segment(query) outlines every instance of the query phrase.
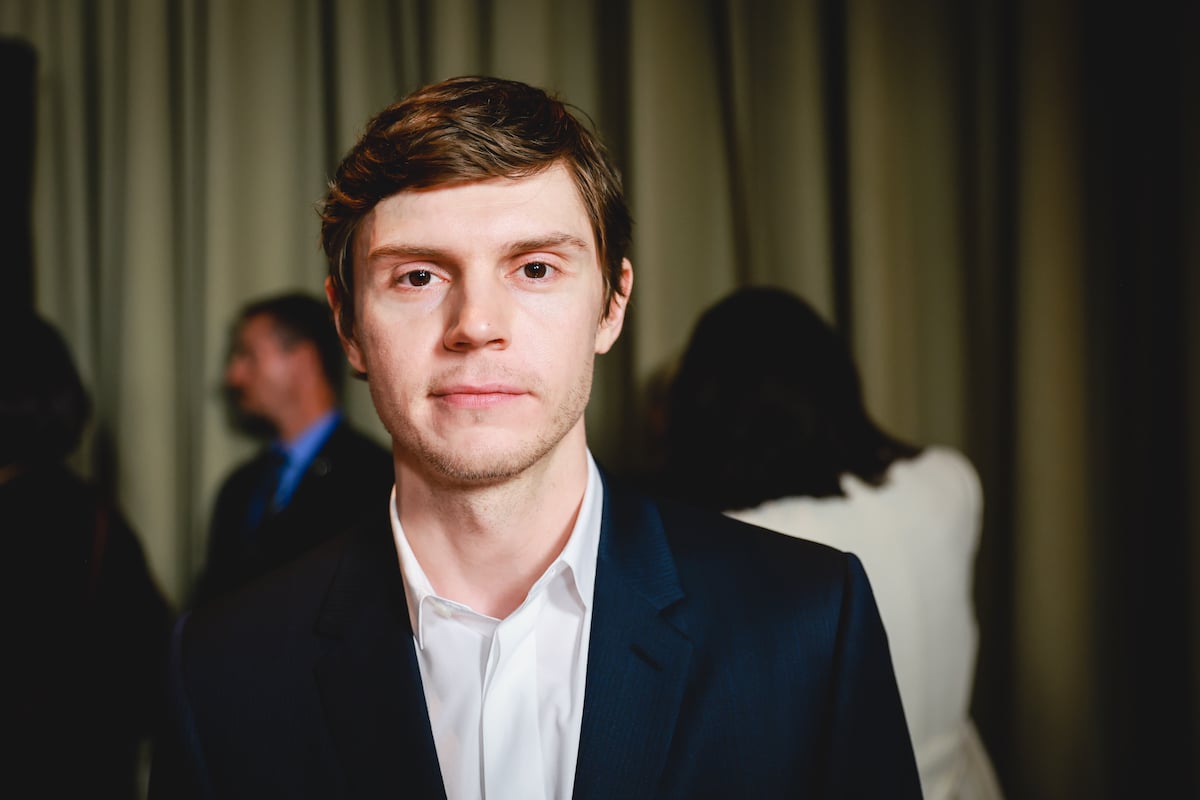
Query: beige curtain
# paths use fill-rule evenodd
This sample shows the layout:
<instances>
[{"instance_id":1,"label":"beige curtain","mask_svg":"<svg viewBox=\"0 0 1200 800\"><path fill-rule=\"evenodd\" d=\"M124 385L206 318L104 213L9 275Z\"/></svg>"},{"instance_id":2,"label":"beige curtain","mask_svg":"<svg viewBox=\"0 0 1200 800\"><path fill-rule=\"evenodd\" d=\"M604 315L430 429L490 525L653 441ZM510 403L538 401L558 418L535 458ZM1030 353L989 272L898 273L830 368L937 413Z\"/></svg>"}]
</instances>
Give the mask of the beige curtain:
<instances>
[{"instance_id":1,"label":"beige curtain","mask_svg":"<svg viewBox=\"0 0 1200 800\"><path fill-rule=\"evenodd\" d=\"M372 112L421 83L467 72L491 72L557 90L594 119L624 168L635 219L635 292L625 339L601 364L589 419L593 451L615 470L637 473L645 456L646 390L680 351L699 312L738 284L769 283L796 289L844 327L860 362L870 407L889 430L918 442L957 445L981 467L990 508L981 565L981 726L1013 797L1107 796L1097 726L1104 688L1095 680L1100 620L1094 556L1096 450L1087 423L1090 395L1083 181L1079 9L1062 4L995 3L751 0L408 0L1 0L0 34L26 39L39 54L34 221L36 304L67 335L96 401L96 425L78 465L112 487L140 536L164 590L179 601L202 562L207 514L220 479L252 446L226 429L217 395L230 319L247 299L293 286L319 293L324 273L315 212L327 175ZM348 403L352 418L384 438L362 385L354 386ZM1181 694L1199 711L1195 681ZM1198 650L1195 626L1178 634Z\"/></svg>"}]
</instances>

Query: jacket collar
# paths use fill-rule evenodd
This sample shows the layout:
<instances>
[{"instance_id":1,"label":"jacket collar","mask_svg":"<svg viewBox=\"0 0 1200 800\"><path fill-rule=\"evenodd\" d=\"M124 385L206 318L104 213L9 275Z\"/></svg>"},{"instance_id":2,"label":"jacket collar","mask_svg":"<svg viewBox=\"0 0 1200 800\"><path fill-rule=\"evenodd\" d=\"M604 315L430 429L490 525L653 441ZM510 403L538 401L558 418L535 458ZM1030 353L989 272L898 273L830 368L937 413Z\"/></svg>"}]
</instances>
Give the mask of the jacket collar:
<instances>
[{"instance_id":1,"label":"jacket collar","mask_svg":"<svg viewBox=\"0 0 1200 800\"><path fill-rule=\"evenodd\" d=\"M653 797L659 784L675 727L691 662L692 644L686 632L682 591L657 508L648 498L629 492L606 476L604 511L598 563L583 717L574 798Z\"/></svg>"},{"instance_id":2,"label":"jacket collar","mask_svg":"<svg viewBox=\"0 0 1200 800\"><path fill-rule=\"evenodd\" d=\"M344 765L351 796L375 796L386 792L398 796L437 798L445 796L416 656L399 567L386 510L362 525L351 537L316 624L317 633L336 641L316 666L316 678L333 740Z\"/></svg>"},{"instance_id":3,"label":"jacket collar","mask_svg":"<svg viewBox=\"0 0 1200 800\"><path fill-rule=\"evenodd\" d=\"M656 507L647 499L623 489L602 473L605 489L582 724L574 792L576 799L651 796L659 783L676 722L691 661L692 646L681 615L683 594ZM317 678L330 729L353 789L384 789L421 797L445 797L428 716L398 561L386 513L381 513L351 539L317 623L317 632L336 641L317 667Z\"/></svg>"}]
</instances>

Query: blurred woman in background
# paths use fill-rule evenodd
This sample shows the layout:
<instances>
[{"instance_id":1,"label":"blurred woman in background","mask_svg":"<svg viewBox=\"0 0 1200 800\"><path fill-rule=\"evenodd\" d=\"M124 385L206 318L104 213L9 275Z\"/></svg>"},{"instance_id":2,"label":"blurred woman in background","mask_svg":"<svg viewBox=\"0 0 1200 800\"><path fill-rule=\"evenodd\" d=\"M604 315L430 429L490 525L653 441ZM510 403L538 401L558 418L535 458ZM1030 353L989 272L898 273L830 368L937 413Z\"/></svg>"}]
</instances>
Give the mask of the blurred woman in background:
<instances>
[{"instance_id":1,"label":"blurred woman in background","mask_svg":"<svg viewBox=\"0 0 1200 800\"><path fill-rule=\"evenodd\" d=\"M988 757L968 713L979 638L973 603L973 568L980 537L982 494L976 471L964 456L948 447L919 447L889 436L872 421L864 408L857 370L842 339L806 302L782 289L750 288L734 292L701 316L666 398L663 489L667 494L788 535L820 542L858 555L867 571L889 640L893 662L926 798L999 798L1001 792Z\"/></svg>"},{"instance_id":2,"label":"blurred woman in background","mask_svg":"<svg viewBox=\"0 0 1200 800\"><path fill-rule=\"evenodd\" d=\"M113 505L64 463L77 447L90 413L90 401L59 332L34 314L7 315L0 323L0 528L4 535L3 579L7 674L2 717L9 765L0 779L0 793L10 797L138 798L140 749L149 739L163 692L164 661L171 620L168 606L149 572L139 540Z\"/></svg>"}]
</instances>

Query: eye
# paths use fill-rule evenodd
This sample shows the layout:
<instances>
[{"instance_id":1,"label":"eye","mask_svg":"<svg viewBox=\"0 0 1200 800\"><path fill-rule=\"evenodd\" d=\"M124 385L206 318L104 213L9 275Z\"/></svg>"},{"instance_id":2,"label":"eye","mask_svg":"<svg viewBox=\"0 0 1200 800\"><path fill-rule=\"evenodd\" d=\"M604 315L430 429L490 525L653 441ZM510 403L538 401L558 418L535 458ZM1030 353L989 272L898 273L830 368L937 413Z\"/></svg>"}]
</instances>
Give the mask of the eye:
<instances>
[{"instance_id":1,"label":"eye","mask_svg":"<svg viewBox=\"0 0 1200 800\"><path fill-rule=\"evenodd\" d=\"M528 278L536 280L540 280L549 276L552 269L549 265L542 262L531 262L522 266L523 274Z\"/></svg>"},{"instance_id":2,"label":"eye","mask_svg":"<svg viewBox=\"0 0 1200 800\"><path fill-rule=\"evenodd\" d=\"M429 285L434 279L433 273L427 270L414 270L400 276L399 281L400 283L415 287L421 287Z\"/></svg>"}]
</instances>

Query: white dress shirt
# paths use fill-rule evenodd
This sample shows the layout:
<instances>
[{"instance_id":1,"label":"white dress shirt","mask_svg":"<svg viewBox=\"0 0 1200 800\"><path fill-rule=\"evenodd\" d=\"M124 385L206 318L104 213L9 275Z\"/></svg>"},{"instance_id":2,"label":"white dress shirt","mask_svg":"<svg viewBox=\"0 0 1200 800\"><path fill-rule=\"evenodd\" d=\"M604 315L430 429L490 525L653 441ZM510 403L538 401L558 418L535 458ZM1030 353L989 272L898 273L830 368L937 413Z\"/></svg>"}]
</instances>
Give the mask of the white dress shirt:
<instances>
[{"instance_id":1,"label":"white dress shirt","mask_svg":"<svg viewBox=\"0 0 1200 800\"><path fill-rule=\"evenodd\" d=\"M546 800L571 798L580 735L594 584L601 524L602 488L597 466L588 452L588 480L576 522L563 551L534 584L522 604L502 621L476 612L469 607L437 595L413 553L399 520L393 489L391 519L437 755L448 800Z\"/></svg>"}]
</instances>

